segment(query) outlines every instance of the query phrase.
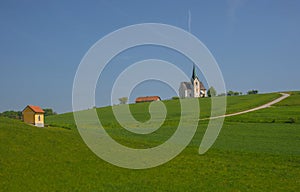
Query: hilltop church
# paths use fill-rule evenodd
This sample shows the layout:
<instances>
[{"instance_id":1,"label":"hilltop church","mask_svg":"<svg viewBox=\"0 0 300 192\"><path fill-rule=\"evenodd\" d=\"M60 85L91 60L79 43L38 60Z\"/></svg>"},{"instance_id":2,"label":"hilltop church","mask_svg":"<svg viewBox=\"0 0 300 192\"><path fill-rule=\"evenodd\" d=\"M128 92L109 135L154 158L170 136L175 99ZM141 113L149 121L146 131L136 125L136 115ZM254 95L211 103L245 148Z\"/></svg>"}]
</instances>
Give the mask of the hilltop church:
<instances>
[{"instance_id":1,"label":"hilltop church","mask_svg":"<svg viewBox=\"0 0 300 192\"><path fill-rule=\"evenodd\" d=\"M203 84L198 78L195 69L195 64L193 67L191 82L182 82L180 83L179 92L179 97L182 98L192 98L205 97L207 96L207 92L206 89Z\"/></svg>"}]
</instances>

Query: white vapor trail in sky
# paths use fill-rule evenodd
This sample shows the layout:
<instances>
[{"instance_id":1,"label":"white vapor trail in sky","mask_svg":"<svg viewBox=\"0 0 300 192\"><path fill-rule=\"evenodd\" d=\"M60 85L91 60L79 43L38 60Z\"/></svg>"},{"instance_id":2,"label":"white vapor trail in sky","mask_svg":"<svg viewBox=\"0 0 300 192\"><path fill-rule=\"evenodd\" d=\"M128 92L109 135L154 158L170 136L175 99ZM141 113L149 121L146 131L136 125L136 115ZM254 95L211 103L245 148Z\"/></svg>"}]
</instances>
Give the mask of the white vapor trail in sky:
<instances>
[{"instance_id":1,"label":"white vapor trail in sky","mask_svg":"<svg viewBox=\"0 0 300 192\"><path fill-rule=\"evenodd\" d=\"M189 9L188 14L188 30L191 34L191 12Z\"/></svg>"}]
</instances>

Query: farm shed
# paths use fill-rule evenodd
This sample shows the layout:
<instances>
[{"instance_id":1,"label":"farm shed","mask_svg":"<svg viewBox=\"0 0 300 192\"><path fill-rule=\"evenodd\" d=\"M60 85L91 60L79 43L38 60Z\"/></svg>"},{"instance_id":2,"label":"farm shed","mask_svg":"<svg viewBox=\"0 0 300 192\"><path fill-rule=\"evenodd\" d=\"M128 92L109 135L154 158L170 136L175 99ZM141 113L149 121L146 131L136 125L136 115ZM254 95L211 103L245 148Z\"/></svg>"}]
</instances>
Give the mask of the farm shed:
<instances>
[{"instance_id":1,"label":"farm shed","mask_svg":"<svg viewBox=\"0 0 300 192\"><path fill-rule=\"evenodd\" d=\"M25 123L32 124L38 127L44 127L44 114L45 112L38 106L29 105L25 107L25 108L22 112L23 120Z\"/></svg>"},{"instance_id":2,"label":"farm shed","mask_svg":"<svg viewBox=\"0 0 300 192\"><path fill-rule=\"evenodd\" d=\"M140 97L136 98L135 102L137 103L146 102L159 101L162 99L158 96L147 96L145 97Z\"/></svg>"}]
</instances>

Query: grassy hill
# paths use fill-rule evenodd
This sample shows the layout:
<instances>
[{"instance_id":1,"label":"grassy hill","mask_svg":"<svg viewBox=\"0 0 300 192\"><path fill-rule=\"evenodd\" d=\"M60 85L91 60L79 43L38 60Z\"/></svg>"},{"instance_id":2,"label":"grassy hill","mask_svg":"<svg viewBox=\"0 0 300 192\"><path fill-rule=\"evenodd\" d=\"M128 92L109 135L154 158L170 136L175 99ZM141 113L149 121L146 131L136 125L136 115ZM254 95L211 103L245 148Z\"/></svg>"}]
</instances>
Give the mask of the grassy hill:
<instances>
[{"instance_id":1,"label":"grassy hill","mask_svg":"<svg viewBox=\"0 0 300 192\"><path fill-rule=\"evenodd\" d=\"M268 93L270 94L248 95L227 97L227 106L226 113L232 113L241 111L256 107L264 104L277 98L281 96L280 94L276 93ZM51 125L56 126L75 129L76 127L74 122L73 113L66 113L59 115L55 116L51 116L46 119L46 123ZM168 112L166 121L172 121L176 126L180 117L180 104L178 100L168 100L163 102L166 107ZM107 127L121 127L116 121L113 114L111 107L104 107L102 108L97 108L98 114L102 124ZM130 104L130 108L133 116L138 120L143 122L149 119L150 115L148 110L149 106L149 103L140 103L138 104ZM205 118L210 117L211 98L202 98L198 100L201 112L198 118Z\"/></svg>"},{"instance_id":2,"label":"grassy hill","mask_svg":"<svg viewBox=\"0 0 300 192\"><path fill-rule=\"evenodd\" d=\"M225 120L235 122L252 122L273 123L295 123L299 124L300 122L300 92L290 92L291 96L285 100L281 101L281 102L274 105L269 108L264 109L257 111L254 113L249 113L237 116L229 117Z\"/></svg>"},{"instance_id":3,"label":"grassy hill","mask_svg":"<svg viewBox=\"0 0 300 192\"><path fill-rule=\"evenodd\" d=\"M89 150L80 137L75 126L72 114L68 113L47 118L47 123L57 127L37 128L12 119L0 118L0 190L5 191L300 191L300 125L299 121L300 111L300 92L293 92L292 96L270 108L238 116L226 118L223 128L216 142L210 150L204 155L199 155L198 150L207 122L201 122L197 132L190 144L182 153L168 163L155 168L144 170L133 170L118 168L100 159ZM165 101L168 111L166 123L156 132L156 136L152 135L140 137L120 129L118 124L112 116L111 107L96 109L108 132L121 143L138 148L142 148L156 145L162 142L172 134L178 122L178 101ZM228 113L236 112L258 106L279 97L279 93L269 94L228 97ZM143 104L131 105L131 111L138 120L143 121L149 119L148 108L149 103ZM210 99L200 99L201 118L209 117Z\"/></svg>"}]
</instances>

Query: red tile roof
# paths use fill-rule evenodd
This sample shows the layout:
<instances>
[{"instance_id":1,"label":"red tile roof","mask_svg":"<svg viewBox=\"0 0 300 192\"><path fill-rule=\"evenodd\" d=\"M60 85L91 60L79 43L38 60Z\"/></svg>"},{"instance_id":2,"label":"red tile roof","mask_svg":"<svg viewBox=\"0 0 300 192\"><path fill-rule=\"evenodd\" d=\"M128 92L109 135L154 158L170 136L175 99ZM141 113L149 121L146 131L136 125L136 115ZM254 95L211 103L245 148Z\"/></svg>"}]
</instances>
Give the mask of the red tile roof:
<instances>
[{"instance_id":1,"label":"red tile roof","mask_svg":"<svg viewBox=\"0 0 300 192\"><path fill-rule=\"evenodd\" d=\"M145 97L140 97L136 98L135 102L137 103L142 102L144 102L157 101L162 99L158 96L147 96Z\"/></svg>"},{"instance_id":2,"label":"red tile roof","mask_svg":"<svg viewBox=\"0 0 300 192\"><path fill-rule=\"evenodd\" d=\"M28 107L32 109L34 112L39 113L45 113L42 108L41 108L38 106L28 105Z\"/></svg>"}]
</instances>

